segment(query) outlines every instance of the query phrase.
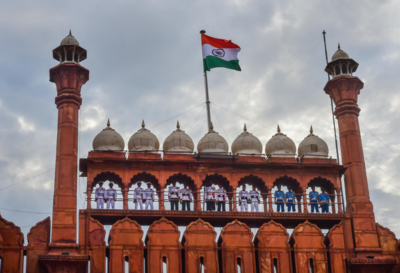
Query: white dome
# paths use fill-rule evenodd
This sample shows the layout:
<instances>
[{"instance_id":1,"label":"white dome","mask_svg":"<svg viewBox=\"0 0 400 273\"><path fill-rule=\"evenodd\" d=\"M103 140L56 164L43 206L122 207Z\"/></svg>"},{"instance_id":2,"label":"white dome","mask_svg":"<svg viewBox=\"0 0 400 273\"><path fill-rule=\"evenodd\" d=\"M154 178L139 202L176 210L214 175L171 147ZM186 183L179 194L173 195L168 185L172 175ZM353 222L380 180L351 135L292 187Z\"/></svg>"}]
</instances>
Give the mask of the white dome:
<instances>
[{"instance_id":1,"label":"white dome","mask_svg":"<svg viewBox=\"0 0 400 273\"><path fill-rule=\"evenodd\" d=\"M235 155L240 153L245 154L261 154L262 152L262 144L259 139L252 134L247 131L246 124L244 126L244 131L236 138L232 144L231 149L233 154Z\"/></svg>"},{"instance_id":2,"label":"white dome","mask_svg":"<svg viewBox=\"0 0 400 273\"><path fill-rule=\"evenodd\" d=\"M279 125L278 124L277 130L277 134L274 135L267 143L265 149L265 154L267 155L283 156L293 156L296 152L296 146L294 142L280 131Z\"/></svg>"},{"instance_id":3,"label":"white dome","mask_svg":"<svg viewBox=\"0 0 400 273\"><path fill-rule=\"evenodd\" d=\"M197 146L197 149L198 153L218 153L216 152L224 153L228 153L229 147L229 146L225 139L216 132L213 130L213 126L211 122L211 124L210 131L200 140Z\"/></svg>"},{"instance_id":4,"label":"white dome","mask_svg":"<svg viewBox=\"0 0 400 273\"><path fill-rule=\"evenodd\" d=\"M177 123L177 130L173 131L165 140L163 145L163 149L164 151L173 152L187 152L192 153L194 149L194 144L192 140L189 135L187 135L184 131L180 130L179 120Z\"/></svg>"},{"instance_id":5,"label":"white dome","mask_svg":"<svg viewBox=\"0 0 400 273\"><path fill-rule=\"evenodd\" d=\"M329 150L328 146L324 140L313 134L313 129L311 125L310 133L300 144L298 148L298 153L299 157L302 157L303 155L307 157L311 157L328 156L329 152Z\"/></svg>"},{"instance_id":6,"label":"white dome","mask_svg":"<svg viewBox=\"0 0 400 273\"><path fill-rule=\"evenodd\" d=\"M340 49L340 43L338 46L338 50L334 53L331 60L334 61L338 59L349 59L349 55L347 53Z\"/></svg>"},{"instance_id":7,"label":"white dome","mask_svg":"<svg viewBox=\"0 0 400 273\"><path fill-rule=\"evenodd\" d=\"M123 139L120 134L110 127L110 122L108 119L107 126L107 127L100 132L94 139L92 144L93 148L93 150L98 151L120 151L124 150L125 144Z\"/></svg>"},{"instance_id":8,"label":"white dome","mask_svg":"<svg viewBox=\"0 0 400 273\"><path fill-rule=\"evenodd\" d=\"M60 45L68 45L79 46L79 42L77 40L74 36L73 37L70 30L68 37L67 35L61 42Z\"/></svg>"},{"instance_id":9,"label":"white dome","mask_svg":"<svg viewBox=\"0 0 400 273\"><path fill-rule=\"evenodd\" d=\"M129 151L149 151L158 150L159 148L159 142L156 136L148 130L145 128L145 124L143 120L142 124L142 128L132 135L130 139L129 138L128 147Z\"/></svg>"}]
</instances>

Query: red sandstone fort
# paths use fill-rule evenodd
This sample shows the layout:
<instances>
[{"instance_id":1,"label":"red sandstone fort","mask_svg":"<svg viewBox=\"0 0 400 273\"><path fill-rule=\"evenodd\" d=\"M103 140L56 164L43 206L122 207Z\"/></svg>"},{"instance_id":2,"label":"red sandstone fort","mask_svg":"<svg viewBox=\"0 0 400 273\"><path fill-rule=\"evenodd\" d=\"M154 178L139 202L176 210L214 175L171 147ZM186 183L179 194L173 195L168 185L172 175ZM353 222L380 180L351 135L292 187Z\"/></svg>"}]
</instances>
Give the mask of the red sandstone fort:
<instances>
[{"instance_id":1,"label":"red sandstone fort","mask_svg":"<svg viewBox=\"0 0 400 273\"><path fill-rule=\"evenodd\" d=\"M101 273L105 272L192 273L198 272L283 273L400 272L400 257L399 242L389 229L376 223L372 204L370 199L358 118L360 110L356 102L364 83L353 74L359 65L339 48L325 69L332 77L323 89L336 105L334 113L338 121L343 166L329 156L326 143L311 132L298 147L280 131L267 143L264 154L259 140L246 130L232 143L230 154L228 144L212 127L198 144L196 154L191 138L178 127L165 141L161 150L157 137L144 127L130 138L126 152L123 138L109 125L93 140L93 149L86 158L77 159L78 137L78 113L82 103L81 88L89 79L89 71L79 63L86 59L86 50L79 46L78 42L70 33L52 53L59 64L50 69L50 81L56 84L57 94L55 101L58 111L58 125L53 215L36 224L27 235L28 244L24 247L24 237L19 227L0 217L0 245L1 273L23 272L25 266L27 273L84 272ZM116 202L123 203L123 209L95 208L95 191L101 181L109 181L117 185L118 195ZM167 189L175 182L190 189L193 196L190 211L170 210ZM204 186L215 185L226 190L226 211L206 211L204 204ZM133 192L139 182L149 183L155 191L155 209L133 209ZM241 211L237 193L243 185L254 186L260 193L260 212ZM292 188L295 194L296 212L277 212L274 192L278 185ZM311 213L310 208L310 187L326 190L330 197L329 213ZM78 163L81 177L87 177L87 208L77 211L77 189ZM108 238L103 225L112 225ZM177 226L186 226L182 237ZM257 228L257 233L253 235L252 228ZM221 230L218 237L215 227ZM27 262L23 266L24 255Z\"/></svg>"}]
</instances>

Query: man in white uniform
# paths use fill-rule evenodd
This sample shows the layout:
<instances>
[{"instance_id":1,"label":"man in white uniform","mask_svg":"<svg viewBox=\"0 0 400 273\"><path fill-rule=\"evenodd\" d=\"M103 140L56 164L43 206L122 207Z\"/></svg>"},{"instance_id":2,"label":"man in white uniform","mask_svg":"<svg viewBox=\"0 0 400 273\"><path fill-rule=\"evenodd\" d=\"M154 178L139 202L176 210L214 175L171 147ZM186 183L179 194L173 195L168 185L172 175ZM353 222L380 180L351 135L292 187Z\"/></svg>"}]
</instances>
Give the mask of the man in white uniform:
<instances>
[{"instance_id":1,"label":"man in white uniform","mask_svg":"<svg viewBox=\"0 0 400 273\"><path fill-rule=\"evenodd\" d=\"M256 189L254 185L249 193L249 195L251 203L251 212L255 212L253 211L259 212L259 206L258 206L260 202L260 197L259 193Z\"/></svg>"},{"instance_id":2,"label":"man in white uniform","mask_svg":"<svg viewBox=\"0 0 400 273\"><path fill-rule=\"evenodd\" d=\"M133 202L135 203L135 209L138 209L138 205L140 208L140 210L143 210L143 195L144 189L141 188L141 182L139 182L137 183L138 187L134 190L134 198Z\"/></svg>"},{"instance_id":3,"label":"man in white uniform","mask_svg":"<svg viewBox=\"0 0 400 273\"><path fill-rule=\"evenodd\" d=\"M207 211L214 211L215 209L215 187L212 186L212 181L210 181L209 184L209 186L205 188L205 202L206 200Z\"/></svg>"},{"instance_id":4,"label":"man in white uniform","mask_svg":"<svg viewBox=\"0 0 400 273\"><path fill-rule=\"evenodd\" d=\"M107 209L109 209L111 204L112 209L116 208L115 207L115 202L117 197L117 193L115 189L113 189L113 183L111 182L110 181L109 186L111 188L107 189L106 194L107 205Z\"/></svg>"},{"instance_id":5,"label":"man in white uniform","mask_svg":"<svg viewBox=\"0 0 400 273\"><path fill-rule=\"evenodd\" d=\"M103 183L103 181L100 181L99 183L99 187L96 189L95 194L95 201L97 204L97 209L103 209L104 207L104 203L105 195L106 193L105 188L102 187Z\"/></svg>"},{"instance_id":6,"label":"man in white uniform","mask_svg":"<svg viewBox=\"0 0 400 273\"><path fill-rule=\"evenodd\" d=\"M148 188L144 190L144 197L146 201L145 206L145 208L147 211L149 206L151 211L152 210L153 210L154 195L154 191L155 190L151 189L151 184L149 181L147 184Z\"/></svg>"},{"instance_id":7,"label":"man in white uniform","mask_svg":"<svg viewBox=\"0 0 400 273\"><path fill-rule=\"evenodd\" d=\"M244 186L243 184L242 189L239 193L239 203L242 212L245 211L247 212L248 210L248 203L247 205L248 197L248 193L245 189L245 184Z\"/></svg>"},{"instance_id":8,"label":"man in white uniform","mask_svg":"<svg viewBox=\"0 0 400 273\"><path fill-rule=\"evenodd\" d=\"M192 194L190 188L189 190L189 186L186 186L186 188L183 188L180 192L180 198L182 205L182 211L186 211L185 206L189 212L190 210L190 204L192 200Z\"/></svg>"},{"instance_id":9,"label":"man in white uniform","mask_svg":"<svg viewBox=\"0 0 400 273\"><path fill-rule=\"evenodd\" d=\"M176 182L173 182L172 186L170 187L169 188L168 194L168 198L170 202L171 208L171 210L179 210L179 200L180 190L177 186L176 188Z\"/></svg>"},{"instance_id":10,"label":"man in white uniform","mask_svg":"<svg viewBox=\"0 0 400 273\"><path fill-rule=\"evenodd\" d=\"M222 188L222 184L220 182L219 184L219 189L215 191L217 203L217 210L220 212L222 207L222 211L225 211L226 195L226 191Z\"/></svg>"}]
</instances>

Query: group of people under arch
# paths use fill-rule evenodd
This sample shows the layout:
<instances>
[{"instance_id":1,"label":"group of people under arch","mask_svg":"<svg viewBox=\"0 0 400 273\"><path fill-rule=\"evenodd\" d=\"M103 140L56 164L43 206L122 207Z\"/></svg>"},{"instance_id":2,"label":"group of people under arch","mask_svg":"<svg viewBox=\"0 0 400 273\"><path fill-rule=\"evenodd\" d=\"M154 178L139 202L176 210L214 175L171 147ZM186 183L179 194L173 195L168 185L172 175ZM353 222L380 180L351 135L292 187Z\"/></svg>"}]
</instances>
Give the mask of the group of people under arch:
<instances>
[{"instance_id":1,"label":"group of people under arch","mask_svg":"<svg viewBox=\"0 0 400 273\"><path fill-rule=\"evenodd\" d=\"M301 212L301 208L304 204L302 188L285 178L275 181L273 189L268 191L261 179L251 176L241 180L238 189L232 189L227 180L215 175L207 178L200 189L194 188L194 183L190 184L178 177L170 177L167 182L167 187L163 189L151 182L144 183L145 179L131 184L135 187L133 193L133 197L127 198L133 202L135 210L148 210L159 209L158 205L154 206L153 204L160 201L161 197L160 193L163 191L163 196L169 196L165 199L167 205L167 209L188 211L196 209L196 202L201 202L202 211L218 211L222 212L226 211L226 204L229 211L235 211L233 203L239 204L237 211L248 212L259 212L261 205L261 210L266 212L268 206L271 213L273 210L272 204L276 206L275 212ZM317 181L311 181L308 185L311 190L307 190L308 201L306 201L306 205L311 207L310 213L319 213L321 208L321 213L329 213L329 207L332 207L332 212L335 212L335 195L333 186L329 181L325 180L322 184ZM114 184L113 182L108 183L109 189L102 188L103 181L98 181L98 186L95 190L95 200L98 209L103 209L106 203L107 209L115 209L115 203L121 199L116 197L119 193L113 188ZM147 184L143 189L142 184ZM200 191L199 195L196 194Z\"/></svg>"}]
</instances>

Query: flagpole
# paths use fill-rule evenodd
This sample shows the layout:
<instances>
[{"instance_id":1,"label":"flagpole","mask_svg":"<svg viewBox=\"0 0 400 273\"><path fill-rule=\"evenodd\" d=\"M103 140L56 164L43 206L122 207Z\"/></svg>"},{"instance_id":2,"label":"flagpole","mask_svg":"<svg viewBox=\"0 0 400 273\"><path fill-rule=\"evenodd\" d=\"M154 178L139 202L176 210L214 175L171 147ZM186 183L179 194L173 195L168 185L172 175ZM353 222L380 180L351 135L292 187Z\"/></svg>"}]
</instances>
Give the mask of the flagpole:
<instances>
[{"instance_id":1,"label":"flagpole","mask_svg":"<svg viewBox=\"0 0 400 273\"><path fill-rule=\"evenodd\" d=\"M206 101L207 115L207 119L208 123L207 132L210 130L211 126L211 122L210 107L209 94L208 89L208 85L207 72L204 68L204 64L203 62L204 79L205 85ZM206 32L205 30L201 30L200 32L201 34L205 34Z\"/></svg>"},{"instance_id":2,"label":"flagpole","mask_svg":"<svg viewBox=\"0 0 400 273\"><path fill-rule=\"evenodd\" d=\"M333 101L331 97L331 104L332 118L334 130L335 142L336 149L337 159L338 164L340 164L340 161L338 149L338 144L336 130L336 125L334 117ZM326 63L328 64L328 58L326 42L326 36L325 38L326 33L324 29L323 31L323 35L325 52ZM341 188L342 202L343 211L345 214L344 198L342 182L342 179L340 179ZM329 73L327 73L328 77L328 81L330 81L330 77Z\"/></svg>"}]
</instances>

